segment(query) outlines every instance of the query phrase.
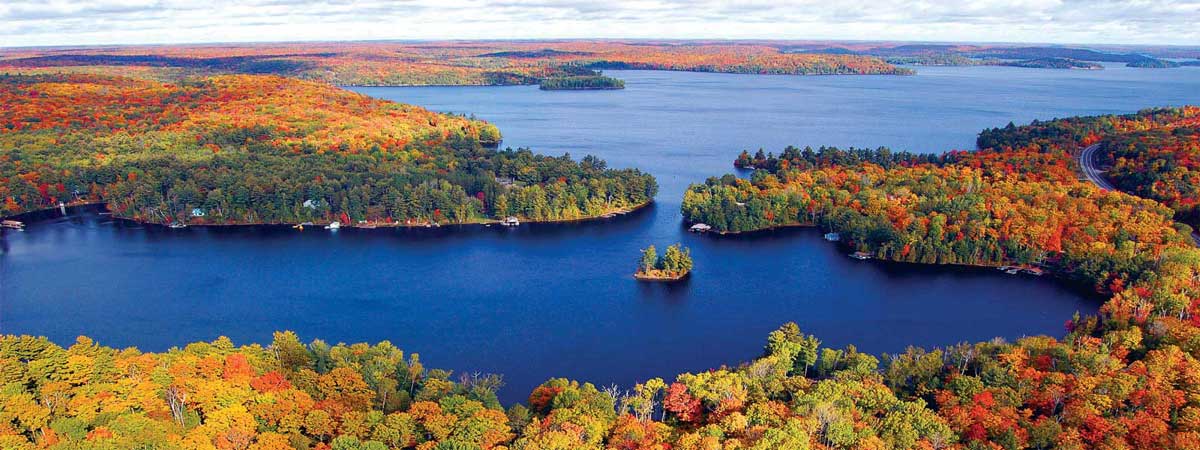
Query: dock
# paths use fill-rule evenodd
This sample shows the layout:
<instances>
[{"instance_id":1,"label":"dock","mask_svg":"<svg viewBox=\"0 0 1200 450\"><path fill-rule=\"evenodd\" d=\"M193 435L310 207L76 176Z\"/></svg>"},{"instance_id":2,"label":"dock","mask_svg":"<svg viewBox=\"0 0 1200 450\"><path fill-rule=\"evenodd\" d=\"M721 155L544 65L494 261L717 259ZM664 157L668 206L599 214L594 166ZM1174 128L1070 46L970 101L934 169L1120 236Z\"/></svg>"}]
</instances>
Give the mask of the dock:
<instances>
[{"instance_id":1,"label":"dock","mask_svg":"<svg viewBox=\"0 0 1200 450\"><path fill-rule=\"evenodd\" d=\"M0 227L10 229L23 230L25 225L22 222L14 220L4 220L0 222Z\"/></svg>"}]
</instances>

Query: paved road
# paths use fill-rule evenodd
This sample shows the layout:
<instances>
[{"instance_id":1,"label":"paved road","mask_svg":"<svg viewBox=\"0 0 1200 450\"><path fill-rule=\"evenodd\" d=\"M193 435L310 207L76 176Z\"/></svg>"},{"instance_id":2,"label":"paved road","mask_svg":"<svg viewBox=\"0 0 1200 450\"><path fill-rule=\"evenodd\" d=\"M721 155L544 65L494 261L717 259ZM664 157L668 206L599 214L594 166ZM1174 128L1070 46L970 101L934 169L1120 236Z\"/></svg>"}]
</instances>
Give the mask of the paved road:
<instances>
[{"instance_id":1,"label":"paved road","mask_svg":"<svg viewBox=\"0 0 1200 450\"><path fill-rule=\"evenodd\" d=\"M1079 163L1085 177L1090 181L1103 189L1110 190L1118 190L1104 176L1104 172L1098 168L1096 160L1098 151L1101 145L1097 143L1083 149L1079 154ZM1191 236L1196 245L1200 247L1200 234L1193 230Z\"/></svg>"},{"instance_id":2,"label":"paved road","mask_svg":"<svg viewBox=\"0 0 1200 450\"><path fill-rule=\"evenodd\" d=\"M1103 175L1103 171L1100 170L1096 164L1096 158L1098 150L1102 145L1097 143L1083 149L1079 154L1079 159L1080 165L1085 176L1093 183L1106 190L1117 190Z\"/></svg>"}]
</instances>

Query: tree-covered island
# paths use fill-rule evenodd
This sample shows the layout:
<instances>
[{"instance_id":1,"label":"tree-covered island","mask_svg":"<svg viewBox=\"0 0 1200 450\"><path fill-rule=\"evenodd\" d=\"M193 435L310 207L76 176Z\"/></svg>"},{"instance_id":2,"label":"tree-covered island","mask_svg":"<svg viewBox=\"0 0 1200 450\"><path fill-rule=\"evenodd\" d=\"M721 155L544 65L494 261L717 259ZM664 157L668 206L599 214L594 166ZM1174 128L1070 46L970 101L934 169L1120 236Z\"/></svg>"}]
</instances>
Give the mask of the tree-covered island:
<instances>
[{"instance_id":1,"label":"tree-covered island","mask_svg":"<svg viewBox=\"0 0 1200 450\"><path fill-rule=\"evenodd\" d=\"M540 82L540 90L614 90L625 89L624 81L619 79L600 75L584 75L582 76L574 76L549 78Z\"/></svg>"},{"instance_id":2,"label":"tree-covered island","mask_svg":"<svg viewBox=\"0 0 1200 450\"><path fill-rule=\"evenodd\" d=\"M679 280L689 275L693 267L693 262L690 254L690 250L677 243L668 247L663 255L658 255L656 248L652 245L643 250L635 277L640 280L651 281L672 281Z\"/></svg>"}]
</instances>

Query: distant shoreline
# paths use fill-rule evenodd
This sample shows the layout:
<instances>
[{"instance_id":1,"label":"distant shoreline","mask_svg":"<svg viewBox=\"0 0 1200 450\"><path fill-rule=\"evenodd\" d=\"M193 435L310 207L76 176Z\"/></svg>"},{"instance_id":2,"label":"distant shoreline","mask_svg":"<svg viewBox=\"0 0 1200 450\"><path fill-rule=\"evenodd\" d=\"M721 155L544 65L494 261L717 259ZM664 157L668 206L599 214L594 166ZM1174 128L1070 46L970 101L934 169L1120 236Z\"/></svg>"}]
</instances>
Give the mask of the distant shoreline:
<instances>
[{"instance_id":1,"label":"distant shoreline","mask_svg":"<svg viewBox=\"0 0 1200 450\"><path fill-rule=\"evenodd\" d=\"M914 76L919 73L914 69L885 73L768 73L746 72L710 71L675 69L648 69L631 68L627 69L604 69L608 71L635 71L658 72L676 72L710 74L772 76L797 76L802 77L819 76ZM333 86L343 88L409 88L432 87L505 87L538 86L540 82L532 82L528 83L475 83L453 84L355 84L329 83ZM554 90L589 90L587 89L550 89ZM619 89L595 89L599 90L621 90ZM313 79L309 81L323 81L318 79Z\"/></svg>"}]
</instances>

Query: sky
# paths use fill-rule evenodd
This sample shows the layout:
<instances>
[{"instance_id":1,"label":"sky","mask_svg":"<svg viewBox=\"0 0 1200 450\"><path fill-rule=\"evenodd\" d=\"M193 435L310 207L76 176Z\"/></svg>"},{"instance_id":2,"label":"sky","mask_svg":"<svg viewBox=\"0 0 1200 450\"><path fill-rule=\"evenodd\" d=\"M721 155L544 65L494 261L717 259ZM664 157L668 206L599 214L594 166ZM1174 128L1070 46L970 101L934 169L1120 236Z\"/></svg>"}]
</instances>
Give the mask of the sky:
<instances>
[{"instance_id":1,"label":"sky","mask_svg":"<svg viewBox=\"0 0 1200 450\"><path fill-rule=\"evenodd\" d=\"M91 0L0 0L0 46L144 44L278 41L421 39L665 38L875 40L1100 44L1200 45L1200 0L993 0L971 1L939 0L796 0L789 1L629 0Z\"/></svg>"}]
</instances>

